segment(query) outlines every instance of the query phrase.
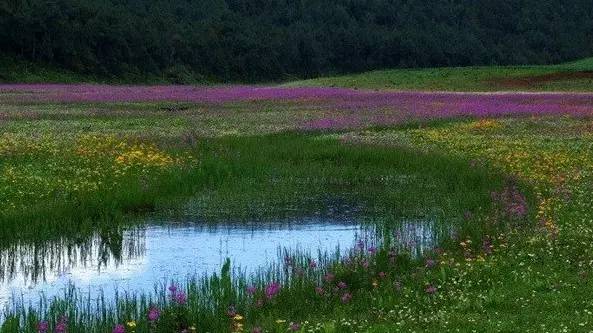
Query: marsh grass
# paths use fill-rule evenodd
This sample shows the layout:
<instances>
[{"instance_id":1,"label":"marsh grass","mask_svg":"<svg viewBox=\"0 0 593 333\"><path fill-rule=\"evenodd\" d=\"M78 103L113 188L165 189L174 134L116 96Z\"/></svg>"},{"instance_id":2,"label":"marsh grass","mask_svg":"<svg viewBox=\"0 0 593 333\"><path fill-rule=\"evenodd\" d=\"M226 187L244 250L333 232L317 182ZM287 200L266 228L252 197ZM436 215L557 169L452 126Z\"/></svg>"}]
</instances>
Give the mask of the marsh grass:
<instances>
[{"instance_id":1,"label":"marsh grass","mask_svg":"<svg viewBox=\"0 0 593 333\"><path fill-rule=\"evenodd\" d=\"M17 218L3 220L8 230L5 237L16 234L24 218L36 227L34 239L41 241L55 237L84 236L84 230L114 226L134 215L147 212L194 219L214 223L218 220L264 220L276 218L283 212L290 211L301 216L321 211L331 202L342 202L345 207L358 207L363 215L376 217L367 222L378 227L378 253L366 253L368 244L347 263L331 254L313 270L307 267L308 255L285 253L295 264L272 266L251 277L232 272L228 263L219 276L194 277L178 282L188 295L187 303L182 306L172 302L166 284L158 285L153 293L128 295L120 294L115 301L103 299L90 300L81 290L71 289L61 298L29 305L16 303L6 311L2 332L34 332L38 319L48 319L54 326L62 315L68 316L69 332L107 332L116 324L134 321L138 332L173 332L194 327L203 332L229 332L236 323L228 315L229 305L246 318L242 322L247 327L264 326L268 331L283 332L291 321L299 322L353 316L368 311L366 304L383 293L394 293L394 284L405 283L410 292L423 294L426 281L440 278L445 272L437 274L428 269L421 269L422 279L407 276L423 266L422 255L431 254L430 250L420 251L398 248L393 236L403 219L436 220L434 236L447 249L446 238L454 228L456 239L473 239L477 245L484 235L502 227L479 222L489 217L494 209L490 193L505 186L505 177L483 166L471 166L468 161L433 153L421 153L403 148L380 147L346 143L314 133L284 133L264 136L241 137L199 138L188 147L195 158L189 166L174 172L156 173L147 182L141 177L130 177L118 187L77 197L77 202L49 201L27 207ZM254 304L254 296L246 295L245 288L254 283L260 291L274 280L282 285L281 291L261 307ZM152 328L145 315L151 306L159 307L161 314L158 325ZM339 280L348 284L347 290L333 290ZM322 298L314 292L320 285L328 291ZM379 288L373 284L379 273L385 274ZM336 280L325 282L324 275L331 271ZM336 332L349 332L339 324L331 328ZM295 274L296 268L302 269L303 275Z\"/></svg>"}]
</instances>

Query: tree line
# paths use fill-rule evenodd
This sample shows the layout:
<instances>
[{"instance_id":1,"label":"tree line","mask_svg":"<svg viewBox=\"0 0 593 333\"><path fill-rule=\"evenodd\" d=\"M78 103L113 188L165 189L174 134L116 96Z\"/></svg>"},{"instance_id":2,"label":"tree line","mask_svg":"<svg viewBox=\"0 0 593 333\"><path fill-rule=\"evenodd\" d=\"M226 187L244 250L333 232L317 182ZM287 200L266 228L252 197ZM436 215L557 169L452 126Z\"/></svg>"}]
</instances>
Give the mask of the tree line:
<instances>
[{"instance_id":1,"label":"tree line","mask_svg":"<svg viewBox=\"0 0 593 333\"><path fill-rule=\"evenodd\" d=\"M106 76L129 75L158 75L177 81L196 78L217 81L260 81L281 80L293 77L305 78L322 75L394 67L425 67L506 64L536 64L556 62L593 55L593 2L589 0L348 0L0 0L0 54L41 64L48 64L80 73Z\"/></svg>"}]
</instances>

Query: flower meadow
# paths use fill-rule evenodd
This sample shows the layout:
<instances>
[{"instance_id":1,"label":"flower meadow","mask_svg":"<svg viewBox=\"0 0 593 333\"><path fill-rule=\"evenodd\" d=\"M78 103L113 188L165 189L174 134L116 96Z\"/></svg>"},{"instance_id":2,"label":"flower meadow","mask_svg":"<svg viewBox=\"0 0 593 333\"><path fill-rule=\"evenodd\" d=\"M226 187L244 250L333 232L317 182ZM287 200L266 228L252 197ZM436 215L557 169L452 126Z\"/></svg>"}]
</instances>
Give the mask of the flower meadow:
<instances>
[{"instance_id":1,"label":"flower meadow","mask_svg":"<svg viewBox=\"0 0 593 333\"><path fill-rule=\"evenodd\" d=\"M209 222L246 218L264 221L286 211L298 218L322 208L328 201L357 205L378 232L374 239L361 239L344 255L317 259L308 252L281 252L281 260L250 277L237 271L229 259L213 276L190 276L180 281L155 281L155 290L130 294L123 291L114 299L90 299L74 287L61 297L27 305L16 302L0 312L0 332L327 332L590 332L593 328L593 203L591 199L593 155L593 96L588 94L554 93L497 93L485 94L376 91L333 88L243 87L121 87L86 85L13 85L0 87L0 175L0 216L3 244L81 238L91 230L118 229L122 222L133 223L146 214L196 216ZM429 248L402 247L401 219L427 219L436 220L437 243ZM24 223L35 226L34 233L23 229Z\"/></svg>"}]
</instances>

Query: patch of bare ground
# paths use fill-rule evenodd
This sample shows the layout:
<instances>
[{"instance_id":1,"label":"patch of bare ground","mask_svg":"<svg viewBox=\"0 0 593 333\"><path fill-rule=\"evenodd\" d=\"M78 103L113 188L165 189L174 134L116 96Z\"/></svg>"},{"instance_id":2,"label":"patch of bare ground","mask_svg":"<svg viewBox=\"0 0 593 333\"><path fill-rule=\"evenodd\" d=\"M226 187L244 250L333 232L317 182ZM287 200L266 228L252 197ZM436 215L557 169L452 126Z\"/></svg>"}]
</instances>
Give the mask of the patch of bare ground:
<instances>
[{"instance_id":1,"label":"patch of bare ground","mask_svg":"<svg viewBox=\"0 0 593 333\"><path fill-rule=\"evenodd\" d=\"M501 78L490 80L488 81L498 87L509 88L533 88L540 87L547 84L560 82L589 80L593 85L593 71L583 71L581 72L559 72L541 75L523 76L508 78Z\"/></svg>"}]
</instances>

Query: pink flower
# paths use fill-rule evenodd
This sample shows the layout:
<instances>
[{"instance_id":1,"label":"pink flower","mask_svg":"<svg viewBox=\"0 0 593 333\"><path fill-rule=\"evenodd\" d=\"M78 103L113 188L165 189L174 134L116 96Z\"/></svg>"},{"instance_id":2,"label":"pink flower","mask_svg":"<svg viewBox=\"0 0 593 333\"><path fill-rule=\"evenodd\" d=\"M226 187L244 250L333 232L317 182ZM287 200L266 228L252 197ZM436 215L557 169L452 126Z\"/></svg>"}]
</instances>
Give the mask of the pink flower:
<instances>
[{"instance_id":1,"label":"pink flower","mask_svg":"<svg viewBox=\"0 0 593 333\"><path fill-rule=\"evenodd\" d=\"M174 302L180 305L182 305L186 304L187 300L187 297L185 293L181 291L180 291L173 295L173 298Z\"/></svg>"},{"instance_id":2,"label":"pink flower","mask_svg":"<svg viewBox=\"0 0 593 333\"><path fill-rule=\"evenodd\" d=\"M160 316L160 311L159 309L155 307L151 307L148 312L148 319L150 322L154 322L158 320Z\"/></svg>"},{"instance_id":3,"label":"pink flower","mask_svg":"<svg viewBox=\"0 0 593 333\"><path fill-rule=\"evenodd\" d=\"M437 292L437 288L431 285L430 285L426 287L425 291L426 293L431 295L436 293Z\"/></svg>"},{"instance_id":4,"label":"pink flower","mask_svg":"<svg viewBox=\"0 0 593 333\"><path fill-rule=\"evenodd\" d=\"M257 292L257 288L254 286L250 286L246 288L247 294L252 295L253 295Z\"/></svg>"},{"instance_id":5,"label":"pink flower","mask_svg":"<svg viewBox=\"0 0 593 333\"><path fill-rule=\"evenodd\" d=\"M176 285L173 284L169 286L168 290L173 294L175 294L177 292L178 288Z\"/></svg>"},{"instance_id":6,"label":"pink flower","mask_svg":"<svg viewBox=\"0 0 593 333\"><path fill-rule=\"evenodd\" d=\"M311 268L315 268L317 267L317 263L313 260L312 259L309 263L309 267Z\"/></svg>"},{"instance_id":7,"label":"pink flower","mask_svg":"<svg viewBox=\"0 0 593 333\"><path fill-rule=\"evenodd\" d=\"M347 292L343 294L341 298L342 303L344 303L345 304L350 302L352 298L352 294L351 294Z\"/></svg>"},{"instance_id":8,"label":"pink flower","mask_svg":"<svg viewBox=\"0 0 593 333\"><path fill-rule=\"evenodd\" d=\"M38 333L47 333L48 329L49 329L49 325L47 321L40 321L37 325L37 329Z\"/></svg>"},{"instance_id":9,"label":"pink flower","mask_svg":"<svg viewBox=\"0 0 593 333\"><path fill-rule=\"evenodd\" d=\"M385 278L386 277L386 273L384 272L379 272L378 274L380 278Z\"/></svg>"},{"instance_id":10,"label":"pink flower","mask_svg":"<svg viewBox=\"0 0 593 333\"><path fill-rule=\"evenodd\" d=\"M289 330L290 328L290 331L294 332L299 331L301 327L300 324L296 323L290 323Z\"/></svg>"},{"instance_id":11,"label":"pink flower","mask_svg":"<svg viewBox=\"0 0 593 333\"><path fill-rule=\"evenodd\" d=\"M346 289L347 288L347 284L345 282L341 281L337 284L338 288L342 289Z\"/></svg>"},{"instance_id":12,"label":"pink flower","mask_svg":"<svg viewBox=\"0 0 593 333\"><path fill-rule=\"evenodd\" d=\"M254 327L251 331L251 333L261 333L263 332L261 328L262 327Z\"/></svg>"},{"instance_id":13,"label":"pink flower","mask_svg":"<svg viewBox=\"0 0 593 333\"><path fill-rule=\"evenodd\" d=\"M315 290L316 294L320 295L320 296L324 294L325 293L323 288L321 287L316 287Z\"/></svg>"},{"instance_id":14,"label":"pink flower","mask_svg":"<svg viewBox=\"0 0 593 333\"><path fill-rule=\"evenodd\" d=\"M114 328L112 332L115 333L125 333L125 329L124 325L120 324L117 324Z\"/></svg>"},{"instance_id":15,"label":"pink flower","mask_svg":"<svg viewBox=\"0 0 593 333\"><path fill-rule=\"evenodd\" d=\"M375 254L377 252L377 248L372 246L368 248L368 252L371 254Z\"/></svg>"},{"instance_id":16,"label":"pink flower","mask_svg":"<svg viewBox=\"0 0 593 333\"><path fill-rule=\"evenodd\" d=\"M425 267L430 269L431 268L435 267L436 265L436 261L433 259L427 259L425 263Z\"/></svg>"},{"instance_id":17,"label":"pink flower","mask_svg":"<svg viewBox=\"0 0 593 333\"><path fill-rule=\"evenodd\" d=\"M231 316L231 318L236 316L237 314L237 313L236 309L234 305L231 305L228 307L227 314L230 318Z\"/></svg>"},{"instance_id":18,"label":"pink flower","mask_svg":"<svg viewBox=\"0 0 593 333\"><path fill-rule=\"evenodd\" d=\"M281 287L280 283L276 282L274 282L266 286L265 290L265 294L268 299L271 299L275 297L280 291Z\"/></svg>"},{"instance_id":19,"label":"pink flower","mask_svg":"<svg viewBox=\"0 0 593 333\"><path fill-rule=\"evenodd\" d=\"M68 328L68 324L67 323L68 319L66 316L62 316L59 321L55 328L55 332L58 333L64 333L66 332Z\"/></svg>"},{"instance_id":20,"label":"pink flower","mask_svg":"<svg viewBox=\"0 0 593 333\"><path fill-rule=\"evenodd\" d=\"M327 282L332 282L335 278L335 276L331 273L327 273L326 275L325 273L324 280Z\"/></svg>"}]
</instances>

